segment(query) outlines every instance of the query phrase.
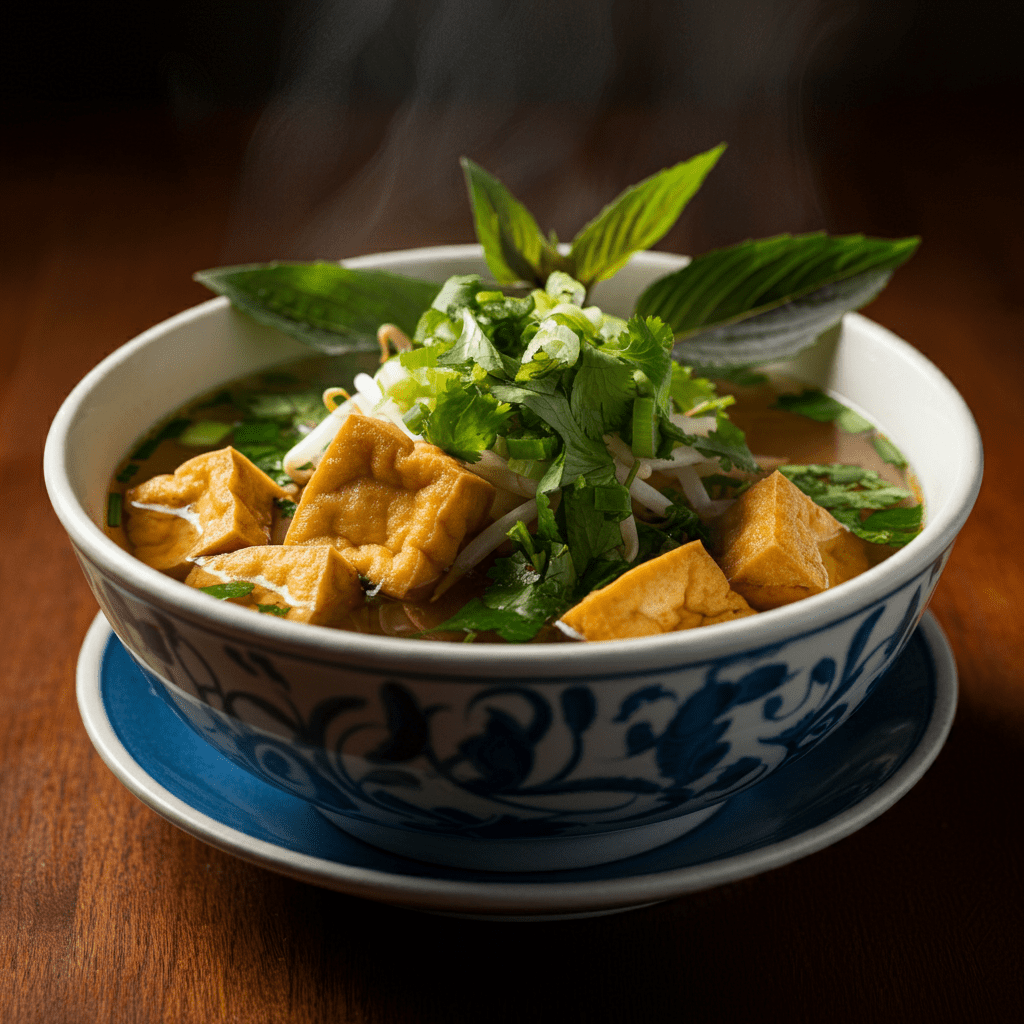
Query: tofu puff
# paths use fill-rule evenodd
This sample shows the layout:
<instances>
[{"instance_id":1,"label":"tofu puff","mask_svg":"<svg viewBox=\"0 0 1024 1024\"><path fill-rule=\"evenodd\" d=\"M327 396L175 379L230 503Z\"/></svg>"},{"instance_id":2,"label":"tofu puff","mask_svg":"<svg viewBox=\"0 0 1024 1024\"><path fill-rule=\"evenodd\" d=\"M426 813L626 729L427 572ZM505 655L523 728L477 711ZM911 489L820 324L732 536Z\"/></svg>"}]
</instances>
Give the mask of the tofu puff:
<instances>
[{"instance_id":1,"label":"tofu puff","mask_svg":"<svg viewBox=\"0 0 1024 1024\"><path fill-rule=\"evenodd\" d=\"M188 574L197 558L233 551L243 547L269 544L276 499L288 498L288 493L232 446L196 456L180 465L174 473L155 476L126 492L126 533L135 555L150 566L182 580Z\"/></svg>"},{"instance_id":2,"label":"tofu puff","mask_svg":"<svg viewBox=\"0 0 1024 1024\"><path fill-rule=\"evenodd\" d=\"M334 547L326 546L297 548L276 546L251 546L231 553L200 558L185 580L186 585L202 588L228 583L242 582L254 585L249 593L229 600L255 610L273 613L289 619L319 625L342 625L352 611L364 603L364 593L357 574Z\"/></svg>"},{"instance_id":3,"label":"tofu puff","mask_svg":"<svg viewBox=\"0 0 1024 1024\"><path fill-rule=\"evenodd\" d=\"M719 562L731 588L743 595L752 607L762 610L778 607L821 592L853 578L869 567L865 544L823 508L819 506L778 470L746 491L725 513L719 523Z\"/></svg>"},{"instance_id":4,"label":"tofu puff","mask_svg":"<svg viewBox=\"0 0 1024 1024\"><path fill-rule=\"evenodd\" d=\"M496 490L490 483L467 471L437 447L412 440L391 423L355 413L346 418L306 486L284 541L285 546L333 545L359 574L379 586L386 595L399 599L436 583L453 561L463 541L486 524Z\"/></svg>"},{"instance_id":5,"label":"tofu puff","mask_svg":"<svg viewBox=\"0 0 1024 1024\"><path fill-rule=\"evenodd\" d=\"M562 617L561 621L584 639L592 641L655 635L719 623L756 614L744 598L731 589L722 571L707 552L700 541L693 541L633 568L608 585L590 594Z\"/></svg>"}]
</instances>

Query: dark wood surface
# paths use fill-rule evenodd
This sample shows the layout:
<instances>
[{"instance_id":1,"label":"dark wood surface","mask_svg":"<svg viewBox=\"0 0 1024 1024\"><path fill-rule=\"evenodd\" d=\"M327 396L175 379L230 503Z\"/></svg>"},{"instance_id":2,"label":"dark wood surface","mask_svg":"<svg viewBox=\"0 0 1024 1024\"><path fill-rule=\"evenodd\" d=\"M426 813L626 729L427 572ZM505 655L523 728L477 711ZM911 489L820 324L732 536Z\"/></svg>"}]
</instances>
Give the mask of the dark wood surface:
<instances>
[{"instance_id":1,"label":"dark wood surface","mask_svg":"<svg viewBox=\"0 0 1024 1024\"><path fill-rule=\"evenodd\" d=\"M1024 800L1024 564L1019 552L1024 467L1024 219L1019 148L991 97L979 95L936 107L925 101L821 115L807 129L815 144L803 155L817 203L793 228L810 226L924 236L922 250L867 313L918 347L949 375L975 412L986 445L986 482L931 605L952 644L960 672L960 705L948 743L924 779L896 806L853 836L804 860L751 879L622 915L569 922L514 924L449 919L394 909L291 881L208 847L164 821L123 789L92 749L75 708L74 671L78 650L96 607L44 492L40 458L46 429L65 394L96 362L141 330L206 297L189 275L202 266L275 256L327 256L473 238L468 216L442 203L433 219L397 204L389 216L329 220L330 195L312 188L285 204L260 178L245 117L192 129L143 111L14 125L0 195L4 218L0 318L0 451L3 486L0 694L0 1021L296 1021L408 1022L603 1021L1012 1021L1024 1019L1024 874L1020 822ZM587 128L557 171L578 174L579 194L538 174L526 183L527 200L569 233L579 224L572 199L592 212L618 188L695 148L664 138L629 156L605 143L644 125L644 110L622 110ZM726 192L711 190L708 209L669 239L667 248L703 247L762 232L757 218L740 219ZM383 122L367 116L357 143L368 151L379 143ZM335 166L336 196L355 186L355 166ZM772 196L751 186L744 202L771 207ZM359 227L328 241L323 226Z\"/></svg>"}]
</instances>

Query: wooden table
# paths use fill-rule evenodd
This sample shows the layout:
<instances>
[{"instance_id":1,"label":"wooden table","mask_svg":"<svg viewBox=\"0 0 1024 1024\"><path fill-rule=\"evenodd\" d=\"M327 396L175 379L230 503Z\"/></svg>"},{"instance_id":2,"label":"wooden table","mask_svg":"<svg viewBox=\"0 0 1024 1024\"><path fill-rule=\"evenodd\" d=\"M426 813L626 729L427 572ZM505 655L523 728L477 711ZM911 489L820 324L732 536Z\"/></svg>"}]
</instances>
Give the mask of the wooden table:
<instances>
[{"instance_id":1,"label":"wooden table","mask_svg":"<svg viewBox=\"0 0 1024 1024\"><path fill-rule=\"evenodd\" d=\"M1021 158L987 96L936 109L931 101L820 117L812 126L821 145L807 157L828 229L923 234L923 249L868 312L924 351L955 382L976 414L986 446L986 482L932 603L960 666L960 706L948 743L925 778L894 809L833 847L762 876L622 915L560 923L504 924L451 919L394 909L291 881L208 847L158 817L122 788L91 747L75 709L76 655L96 607L44 492L40 456L48 423L71 386L95 363L140 330L206 297L189 275L202 266L275 256L324 256L472 238L468 215L366 217L331 246L309 226L328 205L312 191L253 220L262 193L251 160L244 190L235 190L251 122L236 118L202 128L174 125L161 112L105 113L12 128L16 154L3 170L4 230L0 348L0 438L4 503L0 707L0 1021L342 1021L391 1022L522 1021L1008 1021L1024 1019L1024 894L1020 821L1024 800L1024 566L1018 541L1024 497L1024 359L1024 211L1021 204ZM606 139L643 123L648 111L615 111L594 127L556 171L580 173L591 213L619 187L694 149L607 150ZM711 191L710 208L668 239L668 248L736 240L714 236L729 196ZM551 214L559 197L536 175L530 187L540 213Z\"/></svg>"}]
</instances>

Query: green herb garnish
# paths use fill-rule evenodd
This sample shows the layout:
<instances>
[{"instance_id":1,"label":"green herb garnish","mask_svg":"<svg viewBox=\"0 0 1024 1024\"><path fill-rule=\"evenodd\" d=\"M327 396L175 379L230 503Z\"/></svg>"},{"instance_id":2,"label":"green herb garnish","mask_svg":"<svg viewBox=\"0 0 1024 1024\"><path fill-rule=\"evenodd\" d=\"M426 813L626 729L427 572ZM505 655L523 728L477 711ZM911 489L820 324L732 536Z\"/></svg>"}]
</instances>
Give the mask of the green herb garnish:
<instances>
[{"instance_id":1,"label":"green herb garnish","mask_svg":"<svg viewBox=\"0 0 1024 1024\"><path fill-rule=\"evenodd\" d=\"M117 492L110 492L108 495L107 508L107 515L106 519L108 527L115 528L121 526L122 510L122 495Z\"/></svg>"},{"instance_id":2,"label":"green herb garnish","mask_svg":"<svg viewBox=\"0 0 1024 1024\"><path fill-rule=\"evenodd\" d=\"M872 423L837 400L817 389L806 389L798 394L781 394L773 407L800 415L819 422L833 422L847 433L862 433L873 429Z\"/></svg>"},{"instance_id":3,"label":"green herb garnish","mask_svg":"<svg viewBox=\"0 0 1024 1024\"><path fill-rule=\"evenodd\" d=\"M267 604L257 604L256 608L260 613L273 615L279 617L286 617L291 608L287 605Z\"/></svg>"},{"instance_id":4,"label":"green herb garnish","mask_svg":"<svg viewBox=\"0 0 1024 1024\"><path fill-rule=\"evenodd\" d=\"M871 440L877 454L881 457L883 461L899 469L906 469L908 465L907 461L897 447L883 435L877 434Z\"/></svg>"},{"instance_id":5,"label":"green herb garnish","mask_svg":"<svg viewBox=\"0 0 1024 1024\"><path fill-rule=\"evenodd\" d=\"M234 424L221 421L207 420L201 420L192 423L181 433L179 440L182 445L193 447L215 447L234 430Z\"/></svg>"},{"instance_id":6,"label":"green herb garnish","mask_svg":"<svg viewBox=\"0 0 1024 1024\"><path fill-rule=\"evenodd\" d=\"M893 508L913 496L911 491L885 482L877 472L855 466L834 464L830 465L790 465L778 467L781 472L821 507L828 509L835 518L858 536L872 543L894 546L906 545L921 529L923 506ZM865 517L866 511L875 513Z\"/></svg>"},{"instance_id":7,"label":"green herb garnish","mask_svg":"<svg viewBox=\"0 0 1024 1024\"><path fill-rule=\"evenodd\" d=\"M255 584L249 581L239 580L198 588L204 593L222 600L227 600L247 596L254 590Z\"/></svg>"}]
</instances>

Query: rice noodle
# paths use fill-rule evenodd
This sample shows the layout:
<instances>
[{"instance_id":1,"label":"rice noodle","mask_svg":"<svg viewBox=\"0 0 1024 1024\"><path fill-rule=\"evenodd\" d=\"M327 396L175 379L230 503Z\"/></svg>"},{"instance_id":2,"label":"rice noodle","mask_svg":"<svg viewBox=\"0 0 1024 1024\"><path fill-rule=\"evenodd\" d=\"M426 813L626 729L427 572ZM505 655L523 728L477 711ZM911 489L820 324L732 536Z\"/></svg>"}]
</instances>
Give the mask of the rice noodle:
<instances>
[{"instance_id":1,"label":"rice noodle","mask_svg":"<svg viewBox=\"0 0 1024 1024\"><path fill-rule=\"evenodd\" d=\"M631 515L620 523L620 530L623 541L624 549L624 557L627 562L633 562L639 552L639 541L635 516Z\"/></svg>"},{"instance_id":2,"label":"rice noodle","mask_svg":"<svg viewBox=\"0 0 1024 1024\"><path fill-rule=\"evenodd\" d=\"M630 496L635 501L659 515L664 516L672 502L649 484L638 478L634 478L630 487ZM616 461L616 477L619 482L624 484L632 468Z\"/></svg>"},{"instance_id":3,"label":"rice noodle","mask_svg":"<svg viewBox=\"0 0 1024 1024\"><path fill-rule=\"evenodd\" d=\"M504 541L509 530L519 521L530 524L537 516L538 509L536 499L531 499L506 514L486 528L471 541L457 556L445 576L434 590L431 600L436 600L441 596L470 569L497 548Z\"/></svg>"},{"instance_id":4,"label":"rice noodle","mask_svg":"<svg viewBox=\"0 0 1024 1024\"><path fill-rule=\"evenodd\" d=\"M732 499L713 500L709 496L700 477L693 467L682 467L673 474L678 480L686 498L694 509L702 519L712 518L718 515L733 503Z\"/></svg>"},{"instance_id":5,"label":"rice noodle","mask_svg":"<svg viewBox=\"0 0 1024 1024\"><path fill-rule=\"evenodd\" d=\"M410 351L413 347L412 342L403 330L393 323L385 323L378 328L377 339L381 349L381 363L387 362L391 355L389 345L394 347L396 352Z\"/></svg>"},{"instance_id":6,"label":"rice noodle","mask_svg":"<svg viewBox=\"0 0 1024 1024\"><path fill-rule=\"evenodd\" d=\"M481 459L475 463L461 462L464 469L479 476L500 488L524 497L533 497L537 490L537 482L514 472L509 469L505 460L492 451L486 450L481 453Z\"/></svg>"},{"instance_id":7,"label":"rice noodle","mask_svg":"<svg viewBox=\"0 0 1024 1024\"><path fill-rule=\"evenodd\" d=\"M688 435L697 436L706 436L716 428L718 419L714 416L691 417L684 413L672 413L669 417L672 424Z\"/></svg>"}]
</instances>

